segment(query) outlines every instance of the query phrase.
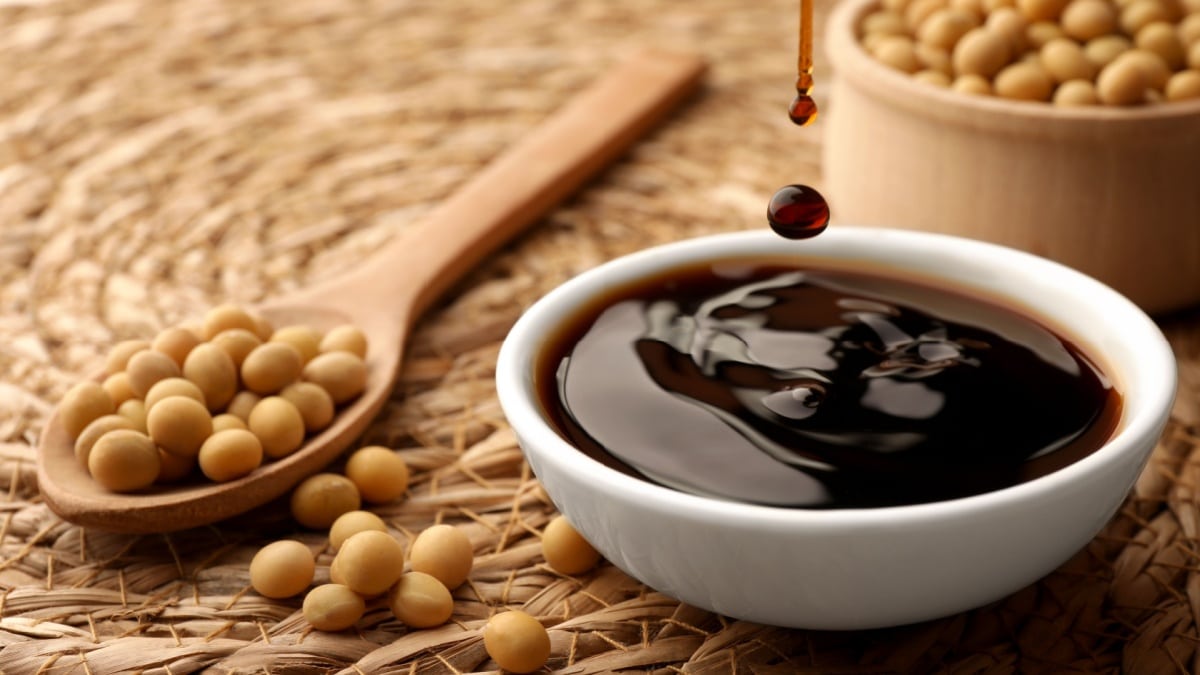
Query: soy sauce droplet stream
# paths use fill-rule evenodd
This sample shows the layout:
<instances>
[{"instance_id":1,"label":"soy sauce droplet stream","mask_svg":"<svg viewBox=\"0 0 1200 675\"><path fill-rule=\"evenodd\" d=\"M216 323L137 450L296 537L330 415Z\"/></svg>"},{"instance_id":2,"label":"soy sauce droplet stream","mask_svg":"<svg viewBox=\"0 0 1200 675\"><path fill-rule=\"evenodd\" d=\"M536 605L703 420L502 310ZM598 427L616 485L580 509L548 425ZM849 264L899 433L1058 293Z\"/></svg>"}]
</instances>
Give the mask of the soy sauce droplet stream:
<instances>
[{"instance_id":1,"label":"soy sauce droplet stream","mask_svg":"<svg viewBox=\"0 0 1200 675\"><path fill-rule=\"evenodd\" d=\"M788 239L805 239L813 237L825 230L830 217L829 207L823 196L812 187L801 185L788 185L778 190L770 201L767 214L769 224L774 232Z\"/></svg>"},{"instance_id":2,"label":"soy sauce droplet stream","mask_svg":"<svg viewBox=\"0 0 1200 675\"><path fill-rule=\"evenodd\" d=\"M812 32L813 24L813 0L800 0L800 8L798 40L797 76L795 84L796 95L789 107L788 113L792 123L804 127L814 121L817 115L817 106L811 95L813 84Z\"/></svg>"},{"instance_id":3,"label":"soy sauce droplet stream","mask_svg":"<svg viewBox=\"0 0 1200 675\"><path fill-rule=\"evenodd\" d=\"M825 231L830 215L828 204L820 193L810 187L802 185L788 185L778 190L772 198L768 207L768 221L773 231L783 237L791 239L808 239ZM798 126L806 126L815 120L818 112L816 103L810 94L813 85L812 70L812 0L800 0L800 12L796 90L796 95L789 106L788 113L790 120Z\"/></svg>"}]
</instances>

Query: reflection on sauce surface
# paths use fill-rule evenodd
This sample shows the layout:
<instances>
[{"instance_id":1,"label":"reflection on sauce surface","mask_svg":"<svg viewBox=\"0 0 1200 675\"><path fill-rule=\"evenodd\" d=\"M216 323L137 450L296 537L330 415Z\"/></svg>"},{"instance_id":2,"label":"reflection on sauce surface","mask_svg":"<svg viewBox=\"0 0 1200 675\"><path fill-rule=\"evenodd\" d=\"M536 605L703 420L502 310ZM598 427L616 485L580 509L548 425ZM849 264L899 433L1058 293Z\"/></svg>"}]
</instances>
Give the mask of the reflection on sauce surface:
<instances>
[{"instance_id":1,"label":"reflection on sauce surface","mask_svg":"<svg viewBox=\"0 0 1200 675\"><path fill-rule=\"evenodd\" d=\"M538 379L541 400L561 434L590 456L623 471L679 490L738 501L787 507L844 508L913 504L968 496L1016 484L1056 470L1098 449L1109 438L1120 416L1121 398L1097 367L1073 344L1009 308L918 283L849 271L795 269L742 260L679 270L610 292L569 322L540 356Z\"/></svg>"}]
</instances>

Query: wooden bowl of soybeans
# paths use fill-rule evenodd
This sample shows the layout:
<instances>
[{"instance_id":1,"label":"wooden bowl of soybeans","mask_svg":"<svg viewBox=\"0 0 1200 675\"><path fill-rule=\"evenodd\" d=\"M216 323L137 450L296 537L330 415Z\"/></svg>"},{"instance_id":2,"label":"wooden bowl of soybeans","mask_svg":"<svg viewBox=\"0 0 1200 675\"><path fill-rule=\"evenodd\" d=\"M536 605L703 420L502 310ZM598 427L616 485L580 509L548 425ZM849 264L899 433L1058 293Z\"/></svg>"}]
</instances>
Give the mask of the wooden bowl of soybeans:
<instances>
[{"instance_id":1,"label":"wooden bowl of soybeans","mask_svg":"<svg viewBox=\"0 0 1200 675\"><path fill-rule=\"evenodd\" d=\"M942 232L1000 243L1054 259L1107 283L1151 313L1163 313L1200 303L1200 0L847 0L836 7L827 26L825 45L834 72L824 144L825 189L836 219L842 222Z\"/></svg>"}]
</instances>

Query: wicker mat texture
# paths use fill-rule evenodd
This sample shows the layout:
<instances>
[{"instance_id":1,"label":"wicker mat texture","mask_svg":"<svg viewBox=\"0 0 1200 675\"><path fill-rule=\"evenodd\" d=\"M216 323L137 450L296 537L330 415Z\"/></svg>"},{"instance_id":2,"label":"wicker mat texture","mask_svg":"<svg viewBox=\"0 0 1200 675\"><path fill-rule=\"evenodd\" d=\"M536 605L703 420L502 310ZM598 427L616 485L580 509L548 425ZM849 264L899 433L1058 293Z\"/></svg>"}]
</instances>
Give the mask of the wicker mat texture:
<instances>
[{"instance_id":1,"label":"wicker mat texture","mask_svg":"<svg viewBox=\"0 0 1200 675\"><path fill-rule=\"evenodd\" d=\"M498 608L523 608L548 624L553 643L552 672L821 673L1195 672L1200 664L1200 512L1195 499L1200 476L1200 316L1177 316L1165 321L1184 366L1177 416L1125 509L1083 552L1041 582L980 610L920 625L864 632L813 632L754 625L684 606L633 581L609 564L575 579L554 573L541 559L538 533L555 511L529 472L497 405L492 380L498 345L521 310L556 284L600 262L650 245L723 230L761 228L766 196L786 181L818 184L821 125L797 130L784 116L793 74L796 6L789 0L476 0L470 3L439 0L0 0L0 490L0 671L7 673L461 673L493 670L478 630ZM318 581L328 576L324 534L297 530L279 503L227 523L164 536L122 536L79 528L56 518L37 496L34 444L54 402L119 339L145 337L224 301L253 303L347 270L442 199L496 154L623 54L647 44L704 51L714 65L705 91L589 188L476 271L418 325L395 394L363 440L400 449L416 472L406 501L376 510L403 539L438 521L460 524L478 553L470 582L457 591L454 620L442 628L409 632L376 602L354 630L334 635L309 630L298 600L268 601L248 589L247 563L260 545L290 535L319 550Z\"/></svg>"}]
</instances>

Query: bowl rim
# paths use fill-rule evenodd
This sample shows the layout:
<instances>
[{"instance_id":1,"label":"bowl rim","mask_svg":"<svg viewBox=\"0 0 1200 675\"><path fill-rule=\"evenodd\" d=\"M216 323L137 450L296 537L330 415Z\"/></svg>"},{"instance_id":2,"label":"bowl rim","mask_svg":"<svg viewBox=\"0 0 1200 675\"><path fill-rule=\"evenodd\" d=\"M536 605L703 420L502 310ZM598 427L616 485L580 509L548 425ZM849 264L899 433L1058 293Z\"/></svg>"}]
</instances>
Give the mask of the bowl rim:
<instances>
[{"instance_id":1,"label":"bowl rim","mask_svg":"<svg viewBox=\"0 0 1200 675\"><path fill-rule=\"evenodd\" d=\"M827 246L903 247L963 256L996 267L1022 266L1051 279L1068 280L1079 286L1079 301L1100 306L1120 320L1123 341L1138 344L1138 368L1110 366L1117 381L1130 372L1147 384L1145 394L1132 402L1123 390L1123 410L1117 433L1097 451L1057 471L1020 484L972 496L923 504L870 508L820 509L784 508L725 500L682 492L619 472L577 450L554 430L538 402L533 372L536 356L544 346L544 326L557 325L571 316L573 310L609 285L699 260L764 255L767 250L804 255L803 242L785 242L769 231L743 231L704 236L648 248L604 263L580 274L547 293L520 317L500 347L495 382L502 409L526 452L564 472L581 473L601 492L637 501L642 505L709 522L740 527L764 526L802 529L808 531L938 521L953 513L965 516L1042 496L1082 480L1149 443L1152 448L1171 411L1178 383L1174 353L1158 326L1132 302L1095 279L1053 261L996 244L949 235L883 228L840 225L820 235ZM1099 345L1092 343L1087 350L1105 356ZM1061 326L1077 333L1078 327L1062 321ZM1019 293L1007 296L1021 302Z\"/></svg>"},{"instance_id":2,"label":"bowl rim","mask_svg":"<svg viewBox=\"0 0 1200 675\"><path fill-rule=\"evenodd\" d=\"M1176 101L1125 107L1101 105L1070 107L1060 107L1047 102L1016 101L989 96L968 95L918 81L907 74L888 67L867 53L857 36L857 26L865 13L879 6L878 0L845 0L834 7L824 31L826 50L837 76L859 84L861 89L911 113L983 128L999 126L1020 134L1037 133L1042 126L1027 126L1032 122L1051 128L1056 135L1110 143L1125 140L1143 142L1148 138L1166 143L1177 142L1162 136L1172 131L1196 134L1200 115L1200 100ZM1111 136L1119 132L1128 136Z\"/></svg>"}]
</instances>

